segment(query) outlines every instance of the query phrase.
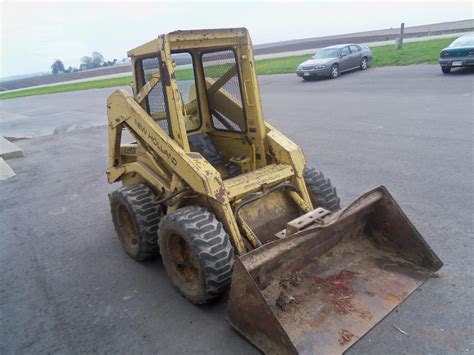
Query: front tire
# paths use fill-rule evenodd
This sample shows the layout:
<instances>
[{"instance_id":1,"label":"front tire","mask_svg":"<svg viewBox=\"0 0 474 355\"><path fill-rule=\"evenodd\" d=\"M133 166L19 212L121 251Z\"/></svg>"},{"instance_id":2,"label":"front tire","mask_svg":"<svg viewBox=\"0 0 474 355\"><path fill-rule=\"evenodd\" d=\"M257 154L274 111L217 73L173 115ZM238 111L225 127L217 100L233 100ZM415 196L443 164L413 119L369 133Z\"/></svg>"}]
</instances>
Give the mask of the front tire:
<instances>
[{"instance_id":1,"label":"front tire","mask_svg":"<svg viewBox=\"0 0 474 355\"><path fill-rule=\"evenodd\" d=\"M368 61L367 57L363 57L361 61L360 68L360 70L366 70L368 66Z\"/></svg>"},{"instance_id":2,"label":"front tire","mask_svg":"<svg viewBox=\"0 0 474 355\"><path fill-rule=\"evenodd\" d=\"M227 289L231 281L234 257L233 249L228 236L222 225L215 216L204 208L197 206L187 206L165 216L160 223L158 240L163 263L172 282L184 296L194 304L201 304L210 302Z\"/></svg>"},{"instance_id":3,"label":"front tire","mask_svg":"<svg viewBox=\"0 0 474 355\"><path fill-rule=\"evenodd\" d=\"M337 64L333 64L331 68L330 75L331 79L333 79L337 78L340 74L339 70L339 66Z\"/></svg>"},{"instance_id":4,"label":"front tire","mask_svg":"<svg viewBox=\"0 0 474 355\"><path fill-rule=\"evenodd\" d=\"M451 67L447 66L441 66L441 69L444 74L446 74L450 73L451 69Z\"/></svg>"},{"instance_id":5,"label":"front tire","mask_svg":"<svg viewBox=\"0 0 474 355\"><path fill-rule=\"evenodd\" d=\"M333 212L340 210L340 198L339 198L335 187L331 183L330 179L324 177L323 173L315 169L316 168L306 167L304 170L304 178L308 191L310 195L311 201L314 207L321 207Z\"/></svg>"},{"instance_id":6,"label":"front tire","mask_svg":"<svg viewBox=\"0 0 474 355\"><path fill-rule=\"evenodd\" d=\"M119 239L123 248L129 256L138 261L142 261L158 255L157 231L160 220L163 215L163 210L161 205L155 203L157 198L154 192L148 186L141 184L122 187L109 194L109 198L113 222Z\"/></svg>"}]
</instances>

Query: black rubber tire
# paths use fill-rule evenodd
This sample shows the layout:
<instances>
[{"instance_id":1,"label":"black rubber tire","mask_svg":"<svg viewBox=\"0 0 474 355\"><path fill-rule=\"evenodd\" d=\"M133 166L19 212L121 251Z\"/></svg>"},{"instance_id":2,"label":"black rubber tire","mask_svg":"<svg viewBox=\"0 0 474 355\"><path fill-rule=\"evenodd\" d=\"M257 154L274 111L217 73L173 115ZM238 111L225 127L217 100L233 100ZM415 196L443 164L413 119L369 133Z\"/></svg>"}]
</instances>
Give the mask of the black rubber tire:
<instances>
[{"instance_id":1,"label":"black rubber tire","mask_svg":"<svg viewBox=\"0 0 474 355\"><path fill-rule=\"evenodd\" d=\"M340 210L340 199L337 194L336 188L332 186L330 179L324 177L323 173L315 169L307 166L304 170L304 179L312 202L314 207L321 207L334 212Z\"/></svg>"},{"instance_id":2,"label":"black rubber tire","mask_svg":"<svg viewBox=\"0 0 474 355\"><path fill-rule=\"evenodd\" d=\"M231 281L234 258L234 251L228 236L222 225L210 211L198 206L188 206L179 209L165 216L160 223L158 240L163 263L172 282L182 295L195 304L209 303L227 289Z\"/></svg>"},{"instance_id":3,"label":"black rubber tire","mask_svg":"<svg viewBox=\"0 0 474 355\"><path fill-rule=\"evenodd\" d=\"M129 256L138 261L142 261L158 255L159 249L157 241L157 233L160 220L163 215L163 211L162 206L156 203L156 195L150 188L142 184L128 186L122 187L113 192L109 193L109 198L113 222L119 239L123 248Z\"/></svg>"},{"instance_id":4,"label":"black rubber tire","mask_svg":"<svg viewBox=\"0 0 474 355\"><path fill-rule=\"evenodd\" d=\"M330 75L329 75L331 79L334 79L340 76L339 66L337 64L333 64L331 67ZM335 75L334 72L334 71L337 67L337 71Z\"/></svg>"},{"instance_id":5,"label":"black rubber tire","mask_svg":"<svg viewBox=\"0 0 474 355\"><path fill-rule=\"evenodd\" d=\"M451 67L447 66L441 66L441 69L444 74L446 74L450 73L451 69Z\"/></svg>"},{"instance_id":6,"label":"black rubber tire","mask_svg":"<svg viewBox=\"0 0 474 355\"><path fill-rule=\"evenodd\" d=\"M362 57L360 66L360 70L366 70L368 67L368 61L367 57ZM364 62L365 60L365 64L364 66Z\"/></svg>"}]
</instances>

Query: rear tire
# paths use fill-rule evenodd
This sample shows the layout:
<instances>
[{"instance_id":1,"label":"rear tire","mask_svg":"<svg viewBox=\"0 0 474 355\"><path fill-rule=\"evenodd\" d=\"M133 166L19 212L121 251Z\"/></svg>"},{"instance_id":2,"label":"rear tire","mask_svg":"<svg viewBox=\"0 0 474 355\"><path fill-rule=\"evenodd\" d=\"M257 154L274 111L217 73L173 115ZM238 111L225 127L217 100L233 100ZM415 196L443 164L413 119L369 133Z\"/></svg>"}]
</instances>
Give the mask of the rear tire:
<instances>
[{"instance_id":1,"label":"rear tire","mask_svg":"<svg viewBox=\"0 0 474 355\"><path fill-rule=\"evenodd\" d=\"M168 274L172 282L184 296L194 304L200 304L207 303L214 299L227 289L231 281L234 258L234 252L228 236L222 225L215 216L204 208L197 206L187 206L165 216L160 223L159 234L159 243L162 259Z\"/></svg>"},{"instance_id":2,"label":"rear tire","mask_svg":"<svg viewBox=\"0 0 474 355\"><path fill-rule=\"evenodd\" d=\"M155 203L157 197L150 188L142 184L122 187L109 194L109 198L113 222L119 239L123 248L129 256L138 261L142 261L155 256L158 254L157 232L160 220L163 215L163 210L161 205Z\"/></svg>"},{"instance_id":3,"label":"rear tire","mask_svg":"<svg viewBox=\"0 0 474 355\"><path fill-rule=\"evenodd\" d=\"M332 186L330 179L324 177L323 173L311 167L304 168L304 178L309 194L314 207L321 207L334 212L340 210L340 199L337 194L336 188Z\"/></svg>"},{"instance_id":4,"label":"rear tire","mask_svg":"<svg viewBox=\"0 0 474 355\"><path fill-rule=\"evenodd\" d=\"M446 74L450 73L451 69L451 67L447 66L441 66L441 69L444 74Z\"/></svg>"}]
</instances>

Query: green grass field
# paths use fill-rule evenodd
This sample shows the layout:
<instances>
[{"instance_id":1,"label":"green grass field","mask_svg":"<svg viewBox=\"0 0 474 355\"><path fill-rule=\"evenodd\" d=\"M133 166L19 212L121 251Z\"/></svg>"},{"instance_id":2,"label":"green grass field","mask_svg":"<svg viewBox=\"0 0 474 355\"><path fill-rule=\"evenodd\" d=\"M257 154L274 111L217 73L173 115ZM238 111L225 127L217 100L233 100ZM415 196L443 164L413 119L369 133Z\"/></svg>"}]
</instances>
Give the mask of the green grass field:
<instances>
[{"instance_id":1,"label":"green grass field","mask_svg":"<svg viewBox=\"0 0 474 355\"><path fill-rule=\"evenodd\" d=\"M448 46L453 40L453 38L444 38L417 42L405 43L403 49L397 50L394 45L389 45L372 47L373 59L370 66L374 67L428 63L437 63L441 49ZM131 75L125 77L88 81L77 83L63 84L47 87L26 89L21 91L6 93L0 93L0 99L6 99L19 97L73 91L121 86L129 85L132 79ZM266 75L288 73L294 73L298 64L310 58L310 55L295 56L258 60L256 61L257 75ZM193 74L191 69L176 70L176 79L181 80L192 79Z\"/></svg>"}]
</instances>

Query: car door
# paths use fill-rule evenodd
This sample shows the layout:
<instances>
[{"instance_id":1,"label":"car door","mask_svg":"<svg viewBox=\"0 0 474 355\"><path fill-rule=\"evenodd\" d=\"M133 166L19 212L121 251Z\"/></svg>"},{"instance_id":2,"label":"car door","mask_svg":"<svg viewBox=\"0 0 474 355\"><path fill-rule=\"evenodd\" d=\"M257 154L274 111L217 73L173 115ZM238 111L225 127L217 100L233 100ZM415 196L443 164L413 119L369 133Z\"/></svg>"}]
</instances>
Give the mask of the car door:
<instances>
[{"instance_id":1,"label":"car door","mask_svg":"<svg viewBox=\"0 0 474 355\"><path fill-rule=\"evenodd\" d=\"M351 62L349 46L346 46L342 48L341 53L341 57L339 67L340 65L340 71L344 71L350 69L351 65L350 60Z\"/></svg>"},{"instance_id":2,"label":"car door","mask_svg":"<svg viewBox=\"0 0 474 355\"><path fill-rule=\"evenodd\" d=\"M356 45L349 45L351 53L350 58L351 56L350 63L350 68L356 68L360 66L362 53L360 47Z\"/></svg>"}]
</instances>

